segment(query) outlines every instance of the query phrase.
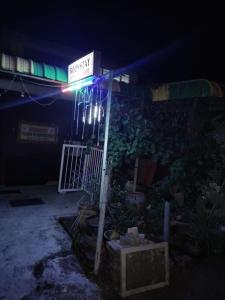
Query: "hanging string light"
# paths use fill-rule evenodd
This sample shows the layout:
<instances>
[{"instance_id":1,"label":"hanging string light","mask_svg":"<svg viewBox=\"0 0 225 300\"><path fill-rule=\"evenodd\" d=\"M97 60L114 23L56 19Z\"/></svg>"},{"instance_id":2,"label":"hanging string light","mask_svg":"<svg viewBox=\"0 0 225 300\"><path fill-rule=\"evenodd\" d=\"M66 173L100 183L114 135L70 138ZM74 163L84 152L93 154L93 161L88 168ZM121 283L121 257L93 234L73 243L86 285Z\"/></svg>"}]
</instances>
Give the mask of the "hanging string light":
<instances>
[{"instance_id":1,"label":"hanging string light","mask_svg":"<svg viewBox=\"0 0 225 300\"><path fill-rule=\"evenodd\" d=\"M75 120L76 116L77 102L78 95L78 91L76 89L74 99L74 111L73 120Z\"/></svg>"},{"instance_id":2,"label":"hanging string light","mask_svg":"<svg viewBox=\"0 0 225 300\"><path fill-rule=\"evenodd\" d=\"M74 100L74 111L73 118L76 123L76 136L79 136L81 133L81 139L84 140L85 136L85 131L92 126L91 133L92 131L92 138L94 139L96 134L97 144L99 147L100 133L102 126L102 121L104 117L104 101L106 97L104 98L103 92L99 84L95 84L94 86L90 87L84 87L81 89L75 91ZM82 127L80 131L80 126Z\"/></svg>"},{"instance_id":3,"label":"hanging string light","mask_svg":"<svg viewBox=\"0 0 225 300\"><path fill-rule=\"evenodd\" d=\"M97 121L98 125L97 130L98 134L97 132L97 146L101 145L100 144L100 137L101 121L101 108L103 100L102 97L102 91L103 90L99 89L99 97L97 111Z\"/></svg>"},{"instance_id":4,"label":"hanging string light","mask_svg":"<svg viewBox=\"0 0 225 300\"><path fill-rule=\"evenodd\" d=\"M101 121L101 105L99 105L98 108L98 113L97 120L99 124Z\"/></svg>"},{"instance_id":5,"label":"hanging string light","mask_svg":"<svg viewBox=\"0 0 225 300\"><path fill-rule=\"evenodd\" d=\"M85 113L85 109L83 109L83 111L82 122L85 123L86 119Z\"/></svg>"},{"instance_id":6,"label":"hanging string light","mask_svg":"<svg viewBox=\"0 0 225 300\"><path fill-rule=\"evenodd\" d=\"M93 98L93 89L91 89L90 92L90 104L89 113L88 124L91 125L92 123L92 110L93 102L92 104Z\"/></svg>"},{"instance_id":7,"label":"hanging string light","mask_svg":"<svg viewBox=\"0 0 225 300\"><path fill-rule=\"evenodd\" d=\"M95 104L94 109L93 107L94 113L93 111L94 119L95 120L96 120L98 115L98 104Z\"/></svg>"},{"instance_id":8,"label":"hanging string light","mask_svg":"<svg viewBox=\"0 0 225 300\"><path fill-rule=\"evenodd\" d=\"M81 118L83 118L82 122L83 120L82 136L82 141L84 138L85 132L85 128L87 116L87 113L88 101L86 101L88 94L88 88L86 88L88 87L84 88L84 91L81 104L83 104L83 117Z\"/></svg>"},{"instance_id":9,"label":"hanging string light","mask_svg":"<svg viewBox=\"0 0 225 300\"><path fill-rule=\"evenodd\" d=\"M98 111L98 126L97 131L98 129L97 140L97 146L99 146L100 142L100 118L99 113L100 109L100 105L99 104Z\"/></svg>"},{"instance_id":10,"label":"hanging string light","mask_svg":"<svg viewBox=\"0 0 225 300\"><path fill-rule=\"evenodd\" d=\"M95 130L96 124L98 113L98 103L99 91L99 87L97 84L97 87L95 89L95 103L93 107L93 124L92 137L94 140L95 134Z\"/></svg>"},{"instance_id":11,"label":"hanging string light","mask_svg":"<svg viewBox=\"0 0 225 300\"><path fill-rule=\"evenodd\" d=\"M77 96L77 107L76 112L77 110L76 121L76 135L78 135L79 129L79 118L80 104L81 104L80 100L81 100L80 98L82 97L81 93L78 93Z\"/></svg>"},{"instance_id":12,"label":"hanging string light","mask_svg":"<svg viewBox=\"0 0 225 300\"><path fill-rule=\"evenodd\" d=\"M83 122L82 137L82 141L84 139L85 129L86 122L87 110L87 106L84 102L83 106L84 104L83 113Z\"/></svg>"}]
</instances>

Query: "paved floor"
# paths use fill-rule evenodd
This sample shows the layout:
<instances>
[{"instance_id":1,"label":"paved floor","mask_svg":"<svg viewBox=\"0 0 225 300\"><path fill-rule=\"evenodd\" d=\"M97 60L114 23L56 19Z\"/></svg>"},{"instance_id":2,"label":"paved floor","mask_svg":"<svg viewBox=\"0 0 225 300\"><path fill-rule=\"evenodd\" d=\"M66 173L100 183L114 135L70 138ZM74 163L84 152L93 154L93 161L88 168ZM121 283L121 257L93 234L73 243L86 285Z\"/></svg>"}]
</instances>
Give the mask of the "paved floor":
<instances>
[{"instance_id":1,"label":"paved floor","mask_svg":"<svg viewBox=\"0 0 225 300\"><path fill-rule=\"evenodd\" d=\"M82 193L58 194L55 186L37 186L35 187L14 187L21 190L22 194L11 194L5 195L0 193L0 300L73 300L98 300L100 293L99 288L85 276L76 258L71 253L71 240L57 221L57 217L76 214L77 204L82 195ZM128 299L133 300L214 300L225 300L225 257L212 259L204 259L194 263L192 267L175 270L171 269L171 283L169 288L156 290L151 292L133 296ZM45 204L33 206L11 207L8 201L25 197L41 197ZM103 299L117 299L112 295L111 285L109 285L109 292Z\"/></svg>"},{"instance_id":2,"label":"paved floor","mask_svg":"<svg viewBox=\"0 0 225 300\"><path fill-rule=\"evenodd\" d=\"M85 277L75 257L71 255L71 240L57 221L57 217L61 216L72 215L77 211L77 203L82 195L81 193L58 194L55 186L38 186L34 187L15 187L21 190L22 194L0 194L0 299L15 300L22 299L71 299L98 299L99 289ZM8 200L20 199L25 197L41 197L45 203L40 205L16 207L11 207ZM74 293L77 293L77 298L74 298ZM62 298L63 293L68 296Z\"/></svg>"}]
</instances>

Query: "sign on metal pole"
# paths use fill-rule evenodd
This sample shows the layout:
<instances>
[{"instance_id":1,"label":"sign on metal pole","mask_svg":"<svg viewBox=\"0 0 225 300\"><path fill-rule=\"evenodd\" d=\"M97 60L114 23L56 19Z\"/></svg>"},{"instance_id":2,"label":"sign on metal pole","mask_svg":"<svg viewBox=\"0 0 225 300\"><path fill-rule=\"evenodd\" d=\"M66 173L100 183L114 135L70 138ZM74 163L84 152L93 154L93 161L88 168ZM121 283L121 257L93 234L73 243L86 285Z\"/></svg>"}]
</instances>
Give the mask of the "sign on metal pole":
<instances>
[{"instance_id":1,"label":"sign on metal pole","mask_svg":"<svg viewBox=\"0 0 225 300\"><path fill-rule=\"evenodd\" d=\"M96 75L99 73L100 63L100 54L98 51L94 51L77 60L68 66L68 83L71 84L78 81L90 76Z\"/></svg>"},{"instance_id":2,"label":"sign on metal pole","mask_svg":"<svg viewBox=\"0 0 225 300\"><path fill-rule=\"evenodd\" d=\"M83 101L83 111L82 115L83 129L84 133L86 120L89 125L98 123L98 130L100 128L102 109L103 111L103 103L102 92L96 94L100 94L99 100L94 98L94 89L88 89L88 86L98 83L98 79L101 81L103 78L95 78L99 71L100 53L94 51L89 54L75 61L75 62L68 66L68 86L62 89L63 92L77 90L86 87L87 101ZM113 72L111 71L103 77L108 80L108 91L106 99L106 114L105 123L104 146L102 162L100 194L100 201L99 206L100 212L95 259L94 271L96 275L99 269L100 263L102 245L106 206L107 202L107 193L109 182L109 176L106 172L107 164L107 152L109 131L109 127L111 104L112 90L113 76ZM75 96L75 103L77 118L77 135L78 133L78 126L80 113L79 106L79 102ZM99 130L98 131L98 143L99 141Z\"/></svg>"}]
</instances>

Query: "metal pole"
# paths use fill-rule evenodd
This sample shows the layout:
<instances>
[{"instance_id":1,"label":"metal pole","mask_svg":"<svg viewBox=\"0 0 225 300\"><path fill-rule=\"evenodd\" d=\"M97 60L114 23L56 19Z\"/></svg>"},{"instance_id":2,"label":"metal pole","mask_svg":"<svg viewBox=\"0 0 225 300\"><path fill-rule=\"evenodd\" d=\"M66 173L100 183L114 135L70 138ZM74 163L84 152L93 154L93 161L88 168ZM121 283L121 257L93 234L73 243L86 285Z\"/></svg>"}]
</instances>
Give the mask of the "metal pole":
<instances>
[{"instance_id":1,"label":"metal pole","mask_svg":"<svg viewBox=\"0 0 225 300\"><path fill-rule=\"evenodd\" d=\"M139 158L136 158L135 163L134 175L133 186L133 192L136 192L137 183L138 169L139 162Z\"/></svg>"},{"instance_id":2,"label":"metal pole","mask_svg":"<svg viewBox=\"0 0 225 300\"><path fill-rule=\"evenodd\" d=\"M103 156L102 163L102 173L101 177L100 196L100 208L104 200L103 195L104 183L106 171L107 161L107 150L108 144L109 126L110 118L111 104L112 90L113 72L109 72L108 79L109 79L108 86L107 102L106 113L105 127L104 142Z\"/></svg>"},{"instance_id":3,"label":"metal pole","mask_svg":"<svg viewBox=\"0 0 225 300\"><path fill-rule=\"evenodd\" d=\"M97 275L99 270L101 259L102 242L103 238L104 229L105 215L107 199L107 195L109 182L109 175L105 175L104 186L103 195L105 199L105 200L102 204L100 210L99 221L98 232L96 250L95 257L94 274Z\"/></svg>"},{"instance_id":4,"label":"metal pole","mask_svg":"<svg viewBox=\"0 0 225 300\"><path fill-rule=\"evenodd\" d=\"M107 151L108 143L109 129L110 115L111 105L112 91L113 73L114 72L110 71L108 77L108 89L107 100L106 115L105 126L104 147L103 153L102 172L101 178L100 197L100 201L99 205L100 211L99 222L97 239L97 243L95 257L95 258L94 272L97 276L100 264L101 256L102 243L104 226L105 216L105 212L107 200L107 194L109 182L109 177L106 173L107 161Z\"/></svg>"},{"instance_id":5,"label":"metal pole","mask_svg":"<svg viewBox=\"0 0 225 300\"><path fill-rule=\"evenodd\" d=\"M164 236L163 238L165 242L168 242L169 241L169 237L170 221L170 202L166 200L165 202L164 211Z\"/></svg>"}]
</instances>

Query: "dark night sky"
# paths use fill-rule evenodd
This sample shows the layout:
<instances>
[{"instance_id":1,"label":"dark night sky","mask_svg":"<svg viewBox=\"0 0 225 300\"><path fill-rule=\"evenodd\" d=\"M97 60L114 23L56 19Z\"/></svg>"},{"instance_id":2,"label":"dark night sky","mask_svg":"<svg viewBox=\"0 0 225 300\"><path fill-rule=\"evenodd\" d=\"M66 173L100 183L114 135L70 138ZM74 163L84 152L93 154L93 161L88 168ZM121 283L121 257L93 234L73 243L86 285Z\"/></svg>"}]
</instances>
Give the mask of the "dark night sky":
<instances>
[{"instance_id":1,"label":"dark night sky","mask_svg":"<svg viewBox=\"0 0 225 300\"><path fill-rule=\"evenodd\" d=\"M210 2L207 7L206 1L199 7L191 3L187 6L182 2L178 5L173 5L167 1L167 6L161 1L151 5L151 1L136 1L133 5L131 1L106 1L102 4L98 1L75 1L70 2L64 1L54 1L36 2L32 6L19 1L15 4L9 3L1 17L0 25L8 27L44 39L56 42L81 50L85 54L93 49L102 50L102 55L115 63L115 68L130 64L135 61L150 55L150 63L140 66L138 70L143 74L147 74L149 81L165 81L190 79L203 77L225 83L225 62L224 29L225 11L218 4Z\"/></svg>"}]
</instances>

